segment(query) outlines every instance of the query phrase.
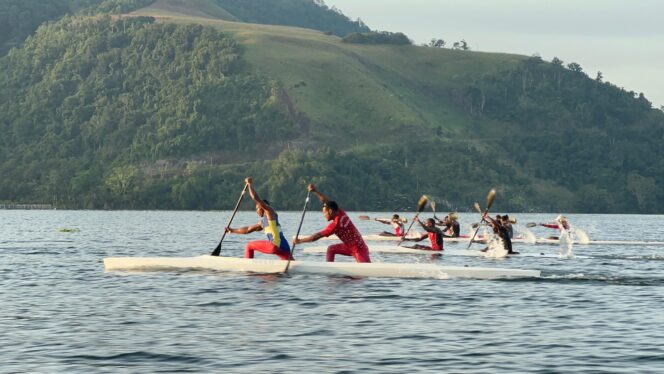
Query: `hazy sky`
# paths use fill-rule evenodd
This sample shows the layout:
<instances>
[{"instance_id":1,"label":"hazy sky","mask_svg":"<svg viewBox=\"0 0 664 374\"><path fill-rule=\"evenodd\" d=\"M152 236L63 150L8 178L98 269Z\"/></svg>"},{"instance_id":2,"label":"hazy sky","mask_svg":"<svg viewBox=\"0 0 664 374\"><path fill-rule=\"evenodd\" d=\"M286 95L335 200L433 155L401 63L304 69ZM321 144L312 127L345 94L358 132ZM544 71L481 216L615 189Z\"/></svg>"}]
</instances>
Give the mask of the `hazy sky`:
<instances>
[{"instance_id":1,"label":"hazy sky","mask_svg":"<svg viewBox=\"0 0 664 374\"><path fill-rule=\"evenodd\" d=\"M595 78L598 71L602 72L605 80L638 93L643 92L657 109L664 104L664 0L325 0L328 6L335 6L351 19L361 18L372 29L405 33L418 44L427 42L432 38L442 38L449 44L464 38L473 51L504 52L528 55L537 54L548 61L557 56L566 63L577 62L591 78Z\"/></svg>"}]
</instances>

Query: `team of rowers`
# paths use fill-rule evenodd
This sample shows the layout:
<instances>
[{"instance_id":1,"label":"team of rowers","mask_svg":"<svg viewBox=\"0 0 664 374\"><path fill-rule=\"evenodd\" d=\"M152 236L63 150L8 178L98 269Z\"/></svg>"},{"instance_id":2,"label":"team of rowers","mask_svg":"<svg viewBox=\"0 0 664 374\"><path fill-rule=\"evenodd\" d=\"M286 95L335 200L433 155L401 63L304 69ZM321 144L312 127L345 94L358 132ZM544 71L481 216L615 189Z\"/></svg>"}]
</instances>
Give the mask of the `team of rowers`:
<instances>
[{"instance_id":1,"label":"team of rowers","mask_svg":"<svg viewBox=\"0 0 664 374\"><path fill-rule=\"evenodd\" d=\"M358 262L363 263L371 262L368 248L362 236L345 211L341 209L335 201L331 200L317 189L312 183L307 186L308 192L315 194L323 205L322 212L325 219L330 222L326 228L319 232L305 237L294 237L293 244L309 243L334 234L340 239L341 243L332 245L327 248L326 262L334 262L336 255L351 256ZM262 230L265 234L268 240L250 241L245 248L244 258L253 258L256 251L267 254L273 254L284 260L293 260L291 248L281 229L277 213L267 200L262 199L254 189L252 178L247 177L245 181L249 194L255 205L260 221L254 225L237 228L226 227L224 232L235 234L247 234ZM434 218L429 218L422 222L416 214L414 219L426 233L413 237L407 237L404 228L405 221L396 214L390 219L376 219L376 221L393 226L394 233L384 232L380 235L401 237L401 241L412 241L419 242L428 238L431 245L416 244L408 248L436 251L443 251L443 241L445 237L453 238L460 237L460 227L457 213L451 213L440 221L434 214ZM482 218L492 229L495 235L499 236L508 254L518 254L512 248L513 229L512 224L516 222L507 215L497 215L495 219L484 214ZM555 224L540 224L551 228L569 227L567 220L560 215Z\"/></svg>"}]
</instances>

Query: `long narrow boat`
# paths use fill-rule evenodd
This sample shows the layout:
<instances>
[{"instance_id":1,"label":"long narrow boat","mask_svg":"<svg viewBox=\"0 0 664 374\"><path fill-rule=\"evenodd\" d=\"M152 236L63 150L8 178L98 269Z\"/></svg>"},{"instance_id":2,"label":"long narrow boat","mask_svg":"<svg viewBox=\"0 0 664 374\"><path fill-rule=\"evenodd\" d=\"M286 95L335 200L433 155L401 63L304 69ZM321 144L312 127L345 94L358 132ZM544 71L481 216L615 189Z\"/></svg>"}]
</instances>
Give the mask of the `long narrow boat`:
<instances>
[{"instance_id":1,"label":"long narrow boat","mask_svg":"<svg viewBox=\"0 0 664 374\"><path fill-rule=\"evenodd\" d=\"M574 241L574 245L624 245L647 246L664 246L664 241L648 241L626 240L590 240L588 241ZM529 239L521 237L512 238L512 243L529 244L536 244L559 245L560 241L557 239L543 238ZM401 238L396 236L385 236L374 234L364 235L363 238L366 241L389 241L393 242L401 240ZM456 238L445 238L444 241L448 243L458 243L456 242L468 243L469 239L468 237L458 237ZM323 240L340 240L335 236L330 236L330 237L320 239ZM477 237L474 242L483 243L485 242L481 236L478 240Z\"/></svg>"},{"instance_id":2,"label":"long narrow boat","mask_svg":"<svg viewBox=\"0 0 664 374\"><path fill-rule=\"evenodd\" d=\"M469 250L453 248L446 248L443 252L428 250L416 249L398 246L380 245L369 245L369 249L370 253L390 254L409 255L432 255L455 256L485 257L488 258L502 258L511 256L526 257L551 258L561 258L560 254L550 253L536 253L522 252L513 255L509 255L504 251L500 251L483 252L479 250ZM327 246L311 246L303 249L303 253L314 254L321 254L327 252ZM575 258L590 258L587 256L575 256Z\"/></svg>"},{"instance_id":3,"label":"long narrow boat","mask_svg":"<svg viewBox=\"0 0 664 374\"><path fill-rule=\"evenodd\" d=\"M540 277L540 271L515 269L448 266L439 266L434 264L374 263L334 262L336 263L304 261L291 261L288 271L291 274L313 274L358 277L414 278L438 279L459 278L472 278L483 279ZM147 271L170 270L186 270L190 269L263 273L284 273L287 262L278 260L249 259L203 255L196 257L169 258L165 257L141 258L105 258L104 263L106 271Z\"/></svg>"}]
</instances>

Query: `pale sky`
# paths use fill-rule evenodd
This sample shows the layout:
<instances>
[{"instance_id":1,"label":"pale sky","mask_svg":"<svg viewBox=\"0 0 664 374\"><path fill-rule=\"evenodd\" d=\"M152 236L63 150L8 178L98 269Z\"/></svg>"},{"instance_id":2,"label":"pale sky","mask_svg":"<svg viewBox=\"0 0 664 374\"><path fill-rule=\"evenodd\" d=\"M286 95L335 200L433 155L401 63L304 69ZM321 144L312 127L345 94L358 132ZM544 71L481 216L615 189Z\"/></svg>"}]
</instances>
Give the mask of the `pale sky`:
<instances>
[{"instance_id":1,"label":"pale sky","mask_svg":"<svg viewBox=\"0 0 664 374\"><path fill-rule=\"evenodd\" d=\"M449 45L464 38L473 51L516 53L529 56L537 54L547 61L557 57L566 63L577 62L592 79L599 71L603 72L604 80L637 93L643 92L656 109L664 104L664 0L325 0L329 7L335 6L351 19L361 18L371 29L384 31L403 32L418 44L426 43L434 37L444 39Z\"/></svg>"}]
</instances>

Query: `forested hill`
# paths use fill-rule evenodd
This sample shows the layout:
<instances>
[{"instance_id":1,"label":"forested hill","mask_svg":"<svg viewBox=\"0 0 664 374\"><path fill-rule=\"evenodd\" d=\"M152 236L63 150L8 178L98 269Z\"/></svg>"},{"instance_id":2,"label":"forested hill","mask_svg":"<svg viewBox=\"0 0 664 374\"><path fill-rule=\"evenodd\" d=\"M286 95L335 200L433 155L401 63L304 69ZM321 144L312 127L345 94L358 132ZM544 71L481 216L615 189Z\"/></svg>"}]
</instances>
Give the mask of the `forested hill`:
<instances>
[{"instance_id":1,"label":"forested hill","mask_svg":"<svg viewBox=\"0 0 664 374\"><path fill-rule=\"evenodd\" d=\"M173 0L151 3L126 17L110 16L120 7L130 12L137 1L106 0L41 26L32 36L0 60L0 202L48 203L71 208L133 208L208 209L231 208L246 175L253 176L263 194L281 209L300 209L306 182L315 182L347 209L410 210L421 194L433 195L442 209L467 210L492 187L499 189L495 209L517 211L662 212L664 171L664 116L643 97L598 79L590 79L577 64L513 55L399 45L364 45L345 43L325 26L317 30L236 22L243 14L218 0L194 0L184 9Z\"/></svg>"},{"instance_id":2,"label":"forested hill","mask_svg":"<svg viewBox=\"0 0 664 374\"><path fill-rule=\"evenodd\" d=\"M353 22L335 8L330 8L321 0L274 0L270 1L260 0L1 0L0 5L0 57L13 47L18 46L44 22L56 20L65 15L102 13L109 14L127 13L145 7L144 13L154 15L186 14L251 23L297 26L330 32L342 37L353 32L366 32L371 30L359 20Z\"/></svg>"}]
</instances>

